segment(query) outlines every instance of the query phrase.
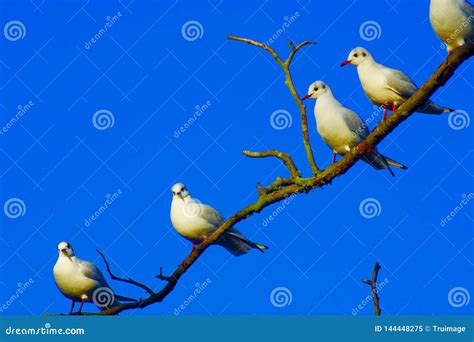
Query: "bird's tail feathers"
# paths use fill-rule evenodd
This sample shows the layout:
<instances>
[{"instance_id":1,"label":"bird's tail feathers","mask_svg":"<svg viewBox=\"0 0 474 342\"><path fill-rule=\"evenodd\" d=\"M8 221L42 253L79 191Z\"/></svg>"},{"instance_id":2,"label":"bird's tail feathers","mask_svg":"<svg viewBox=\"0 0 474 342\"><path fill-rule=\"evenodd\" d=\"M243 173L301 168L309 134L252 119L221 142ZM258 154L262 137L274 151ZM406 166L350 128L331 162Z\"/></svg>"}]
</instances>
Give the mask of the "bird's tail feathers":
<instances>
[{"instance_id":1,"label":"bird's tail feathers","mask_svg":"<svg viewBox=\"0 0 474 342\"><path fill-rule=\"evenodd\" d=\"M453 109L441 106L429 100L424 104L420 106L416 109L416 112L427 114L428 114L441 115L439 114L454 112L455 110Z\"/></svg>"},{"instance_id":2,"label":"bird's tail feathers","mask_svg":"<svg viewBox=\"0 0 474 342\"><path fill-rule=\"evenodd\" d=\"M396 167L405 170L409 168L405 165L396 161L385 156L384 157L388 165Z\"/></svg>"},{"instance_id":3,"label":"bird's tail feathers","mask_svg":"<svg viewBox=\"0 0 474 342\"><path fill-rule=\"evenodd\" d=\"M393 177L394 176L395 176L388 163L385 157L379 153L377 152L373 152L375 153L367 153L363 155L361 159L370 165L374 168L378 170L387 169Z\"/></svg>"},{"instance_id":4,"label":"bird's tail feathers","mask_svg":"<svg viewBox=\"0 0 474 342\"><path fill-rule=\"evenodd\" d=\"M257 243L254 243L255 248L256 248L262 252L263 254L264 252L264 250L269 249L269 247L265 245Z\"/></svg>"},{"instance_id":5,"label":"bird's tail feathers","mask_svg":"<svg viewBox=\"0 0 474 342\"><path fill-rule=\"evenodd\" d=\"M396 176L390 166L396 167L402 169L407 169L407 166L404 165L375 151L374 153L368 153L362 156L362 159L376 169L380 170L383 169L387 169L392 176Z\"/></svg>"},{"instance_id":6,"label":"bird's tail feathers","mask_svg":"<svg viewBox=\"0 0 474 342\"><path fill-rule=\"evenodd\" d=\"M236 232L226 232L227 237L221 241L221 245L234 255L239 256L247 253L250 249L254 248L258 250L263 253L265 249L268 249L268 247L262 244L252 242Z\"/></svg>"}]
</instances>

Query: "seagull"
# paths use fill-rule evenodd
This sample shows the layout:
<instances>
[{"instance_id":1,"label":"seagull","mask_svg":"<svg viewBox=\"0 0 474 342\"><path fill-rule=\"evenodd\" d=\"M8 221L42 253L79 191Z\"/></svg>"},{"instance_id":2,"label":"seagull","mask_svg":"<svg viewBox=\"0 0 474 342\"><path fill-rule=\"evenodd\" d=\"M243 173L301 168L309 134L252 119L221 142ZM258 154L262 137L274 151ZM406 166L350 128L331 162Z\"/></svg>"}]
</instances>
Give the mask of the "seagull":
<instances>
[{"instance_id":1,"label":"seagull","mask_svg":"<svg viewBox=\"0 0 474 342\"><path fill-rule=\"evenodd\" d=\"M449 54L452 50L463 45L469 41L474 42L474 7L468 2L464 0L431 0L430 5L430 11L429 15L431 24L433 29L437 35L446 45Z\"/></svg>"},{"instance_id":2,"label":"seagull","mask_svg":"<svg viewBox=\"0 0 474 342\"><path fill-rule=\"evenodd\" d=\"M187 188L181 183L173 184L172 191L172 199L170 216L172 224L177 232L192 243L192 248L191 253L193 253L196 247L195 245L200 243L210 235L225 222L224 217L216 210L210 206L201 203L191 197ZM231 228L219 237L215 244L222 246L235 256L239 256L247 253L250 249L255 248L262 252L269 247L264 245L252 242L235 228Z\"/></svg>"},{"instance_id":3,"label":"seagull","mask_svg":"<svg viewBox=\"0 0 474 342\"><path fill-rule=\"evenodd\" d=\"M53 271L56 284L60 292L66 297L72 300L72 306L69 314L73 314L74 307L76 302L81 302L79 310L74 314L81 314L83 306L85 302L91 302L98 306L100 310L105 310L121 304L117 299L123 300L136 301L133 299L121 296L115 294L108 284L105 278L97 266L90 262L77 258L71 245L67 242L63 241L58 244L59 257L54 267Z\"/></svg>"},{"instance_id":4,"label":"seagull","mask_svg":"<svg viewBox=\"0 0 474 342\"><path fill-rule=\"evenodd\" d=\"M357 66L359 78L366 95L373 103L384 108L383 120L385 120L387 113L387 109L395 110L418 90L416 84L405 74L401 71L389 68L376 62L370 53L365 49L361 47L357 47L350 52L348 59L341 64L341 67L350 64ZM418 112L428 114L441 114L444 112L453 112L454 110L442 107L429 100L415 110Z\"/></svg>"},{"instance_id":5,"label":"seagull","mask_svg":"<svg viewBox=\"0 0 474 342\"><path fill-rule=\"evenodd\" d=\"M334 97L332 92L328 85L322 81L316 81L309 86L308 93L303 97L303 101L310 98L317 100L314 110L318 133L326 143L333 151L333 163L335 162L337 154L343 155L364 140L369 134L368 127L356 113L345 107ZM364 154L361 159L377 170L387 169L393 177L395 175L389 166L393 166L402 169L407 169L406 166L382 155L375 148L370 152Z\"/></svg>"}]
</instances>

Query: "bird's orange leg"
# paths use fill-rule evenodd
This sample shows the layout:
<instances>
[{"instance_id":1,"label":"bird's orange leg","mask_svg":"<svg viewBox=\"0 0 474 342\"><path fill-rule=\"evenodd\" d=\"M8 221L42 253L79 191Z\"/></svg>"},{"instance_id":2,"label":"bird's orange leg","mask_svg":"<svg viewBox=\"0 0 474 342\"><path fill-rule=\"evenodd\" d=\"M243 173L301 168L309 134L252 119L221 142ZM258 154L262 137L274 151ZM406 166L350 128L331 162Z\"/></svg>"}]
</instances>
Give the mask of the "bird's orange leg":
<instances>
[{"instance_id":1,"label":"bird's orange leg","mask_svg":"<svg viewBox=\"0 0 474 342\"><path fill-rule=\"evenodd\" d=\"M73 311L75 306L75 302L73 299L72 302L71 308L69 314L69 315L73 314Z\"/></svg>"},{"instance_id":2,"label":"bird's orange leg","mask_svg":"<svg viewBox=\"0 0 474 342\"><path fill-rule=\"evenodd\" d=\"M79 309L79 310L74 314L79 315L82 313L83 306L85 302L85 299L83 298L82 297L81 302Z\"/></svg>"}]
</instances>

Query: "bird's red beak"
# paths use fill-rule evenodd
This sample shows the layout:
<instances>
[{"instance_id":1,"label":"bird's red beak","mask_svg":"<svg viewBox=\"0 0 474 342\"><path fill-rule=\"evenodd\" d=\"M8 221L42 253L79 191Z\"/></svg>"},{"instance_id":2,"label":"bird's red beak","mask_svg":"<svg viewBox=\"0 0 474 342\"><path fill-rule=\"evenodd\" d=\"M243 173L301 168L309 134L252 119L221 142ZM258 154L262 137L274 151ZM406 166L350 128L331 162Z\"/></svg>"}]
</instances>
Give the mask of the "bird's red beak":
<instances>
[{"instance_id":1,"label":"bird's red beak","mask_svg":"<svg viewBox=\"0 0 474 342\"><path fill-rule=\"evenodd\" d=\"M302 97L302 101L304 101L308 99L312 96L312 94L308 94Z\"/></svg>"},{"instance_id":2,"label":"bird's red beak","mask_svg":"<svg viewBox=\"0 0 474 342\"><path fill-rule=\"evenodd\" d=\"M340 68L341 67L345 66L351 63L351 60L347 60L343 62L340 64Z\"/></svg>"}]
</instances>

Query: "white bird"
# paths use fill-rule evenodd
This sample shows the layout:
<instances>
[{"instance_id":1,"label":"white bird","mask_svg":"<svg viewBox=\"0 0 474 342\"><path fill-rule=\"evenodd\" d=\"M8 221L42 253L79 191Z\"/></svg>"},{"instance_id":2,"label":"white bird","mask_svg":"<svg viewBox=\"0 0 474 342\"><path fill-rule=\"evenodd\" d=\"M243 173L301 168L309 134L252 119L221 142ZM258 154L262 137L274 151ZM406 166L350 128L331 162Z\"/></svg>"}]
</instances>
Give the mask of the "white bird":
<instances>
[{"instance_id":1,"label":"white bird","mask_svg":"<svg viewBox=\"0 0 474 342\"><path fill-rule=\"evenodd\" d=\"M474 42L474 7L468 2L464 0L431 0L430 5L430 11L429 15L431 24L433 29L437 35L445 44L449 53L454 49L463 45L468 42Z\"/></svg>"},{"instance_id":2,"label":"white bird","mask_svg":"<svg viewBox=\"0 0 474 342\"><path fill-rule=\"evenodd\" d=\"M70 314L72 314L76 302L81 302L80 308L76 314L81 314L84 302L92 302L102 311L121 304L117 299L128 300L132 299L121 296L115 294L108 284L105 278L97 266L90 262L77 258L71 245L67 242L60 242L58 245L59 256L53 270L55 282L60 292L66 297L72 300L72 304Z\"/></svg>"},{"instance_id":3,"label":"white bird","mask_svg":"<svg viewBox=\"0 0 474 342\"><path fill-rule=\"evenodd\" d=\"M303 96L303 100L311 98L316 99L316 104L314 108L314 113L317 125L317 131L325 142L333 151L333 163L337 154L344 155L361 142L369 135L368 127L356 113L345 107L335 98L329 86L322 81L316 81L310 85L307 95ZM371 152L363 155L361 159L369 164L376 169L387 169L393 177L395 175L389 166L394 166L403 169L407 169L406 166L382 155L374 148Z\"/></svg>"},{"instance_id":4,"label":"white bird","mask_svg":"<svg viewBox=\"0 0 474 342\"><path fill-rule=\"evenodd\" d=\"M357 47L350 52L348 59L340 65L343 66L350 64L357 66L358 75L363 89L368 98L375 104L384 108L383 120L385 119L387 109L395 110L418 90L416 84L405 74L401 71L389 68L376 62L370 53L365 48ZM444 112L452 112L452 109L442 107L429 100L416 109L417 112L428 114L440 114Z\"/></svg>"},{"instance_id":5,"label":"white bird","mask_svg":"<svg viewBox=\"0 0 474 342\"><path fill-rule=\"evenodd\" d=\"M220 226L226 221L220 213L210 206L203 204L191 197L186 187L182 183L178 183L172 186L172 199L170 216L172 224L177 232L188 240L193 244L191 254L195 249L195 245L200 243L209 236ZM267 246L253 242L248 239L235 228L231 228L223 233L215 243L225 248L234 255L238 256L247 253L250 249L255 248L262 252Z\"/></svg>"}]
</instances>

